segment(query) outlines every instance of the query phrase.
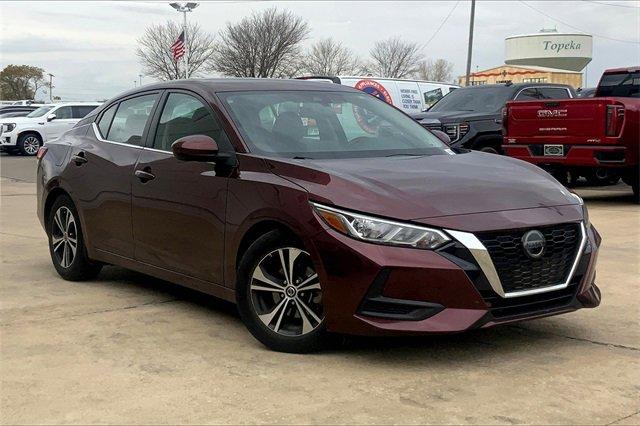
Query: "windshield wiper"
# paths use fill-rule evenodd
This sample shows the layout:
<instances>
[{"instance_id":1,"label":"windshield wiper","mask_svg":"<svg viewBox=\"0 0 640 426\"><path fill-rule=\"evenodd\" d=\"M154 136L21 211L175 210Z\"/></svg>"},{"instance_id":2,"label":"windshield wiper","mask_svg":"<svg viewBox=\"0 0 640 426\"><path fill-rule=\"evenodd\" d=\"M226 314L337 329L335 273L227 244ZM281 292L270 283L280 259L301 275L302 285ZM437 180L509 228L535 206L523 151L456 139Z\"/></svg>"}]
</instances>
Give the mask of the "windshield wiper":
<instances>
[{"instance_id":1,"label":"windshield wiper","mask_svg":"<svg viewBox=\"0 0 640 426\"><path fill-rule=\"evenodd\" d=\"M299 159L312 160L314 159L310 157L300 156L294 156L293 159Z\"/></svg>"},{"instance_id":2,"label":"windshield wiper","mask_svg":"<svg viewBox=\"0 0 640 426\"><path fill-rule=\"evenodd\" d=\"M391 154L384 157L404 156L414 156L418 157L427 155L425 154L405 153L404 153L398 153L394 154Z\"/></svg>"}]
</instances>

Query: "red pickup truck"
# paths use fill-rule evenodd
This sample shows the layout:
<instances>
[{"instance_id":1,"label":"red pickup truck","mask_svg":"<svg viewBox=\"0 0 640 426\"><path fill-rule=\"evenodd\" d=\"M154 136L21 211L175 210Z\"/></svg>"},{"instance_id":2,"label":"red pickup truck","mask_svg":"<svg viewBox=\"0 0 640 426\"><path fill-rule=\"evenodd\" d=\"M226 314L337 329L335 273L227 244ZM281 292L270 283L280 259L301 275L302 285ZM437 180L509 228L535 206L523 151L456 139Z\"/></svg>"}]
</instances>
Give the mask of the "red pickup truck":
<instances>
[{"instance_id":1,"label":"red pickup truck","mask_svg":"<svg viewBox=\"0 0 640 426\"><path fill-rule=\"evenodd\" d=\"M594 98L508 102L503 111L503 150L506 155L536 164L557 176L569 176L574 179L582 175L591 183L600 183L604 181L617 181L621 179L633 187L634 195L638 200L640 127L640 67L607 70L601 78Z\"/></svg>"}]
</instances>

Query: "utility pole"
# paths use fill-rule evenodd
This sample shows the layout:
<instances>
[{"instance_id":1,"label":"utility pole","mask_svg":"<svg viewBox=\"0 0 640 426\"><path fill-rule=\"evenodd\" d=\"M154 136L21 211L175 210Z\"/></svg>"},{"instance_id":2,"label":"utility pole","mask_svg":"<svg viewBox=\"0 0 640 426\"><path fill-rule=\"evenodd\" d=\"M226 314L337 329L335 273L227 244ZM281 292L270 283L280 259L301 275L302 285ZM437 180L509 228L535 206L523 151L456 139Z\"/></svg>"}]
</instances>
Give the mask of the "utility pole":
<instances>
[{"instance_id":1,"label":"utility pole","mask_svg":"<svg viewBox=\"0 0 640 426\"><path fill-rule=\"evenodd\" d=\"M475 4L476 0L471 0L471 4L470 23L469 27L468 48L467 61L465 82L465 86L469 86L469 82L471 70L472 53L473 41L474 19L475 15Z\"/></svg>"},{"instance_id":2,"label":"utility pole","mask_svg":"<svg viewBox=\"0 0 640 426\"><path fill-rule=\"evenodd\" d=\"M139 86L143 85L142 84L142 79L143 75L141 74L139 74Z\"/></svg>"},{"instance_id":3,"label":"utility pole","mask_svg":"<svg viewBox=\"0 0 640 426\"><path fill-rule=\"evenodd\" d=\"M53 86L52 82L54 75L50 73L48 73L49 79L49 86L50 102L53 102L53 96L52 91L54 86Z\"/></svg>"},{"instance_id":4,"label":"utility pole","mask_svg":"<svg viewBox=\"0 0 640 426\"><path fill-rule=\"evenodd\" d=\"M189 52L188 47L187 12L190 12L197 7L198 7L199 3L191 2L186 3L170 3L170 6L174 8L177 11L183 13L183 26L184 38L185 52L183 58L184 70L185 78L189 78L189 69L188 56Z\"/></svg>"}]
</instances>

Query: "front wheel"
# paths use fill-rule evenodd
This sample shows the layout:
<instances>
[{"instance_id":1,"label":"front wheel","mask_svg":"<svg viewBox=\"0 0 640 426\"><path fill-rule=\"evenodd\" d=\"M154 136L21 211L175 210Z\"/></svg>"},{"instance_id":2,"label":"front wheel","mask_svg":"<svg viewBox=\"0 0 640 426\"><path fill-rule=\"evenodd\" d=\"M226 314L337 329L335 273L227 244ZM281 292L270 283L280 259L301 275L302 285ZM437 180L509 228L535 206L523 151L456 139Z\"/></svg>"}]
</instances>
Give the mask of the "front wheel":
<instances>
[{"instance_id":1,"label":"front wheel","mask_svg":"<svg viewBox=\"0 0 640 426\"><path fill-rule=\"evenodd\" d=\"M90 279L94 277L100 272L102 265L92 261L88 258L78 215L72 200L65 194L56 199L52 207L48 220L48 234L50 254L55 268L61 277L66 280L77 281Z\"/></svg>"},{"instance_id":2,"label":"front wheel","mask_svg":"<svg viewBox=\"0 0 640 426\"><path fill-rule=\"evenodd\" d=\"M34 133L26 133L19 136L17 143L17 147L21 154L29 156L34 156L42 145L42 141L38 135Z\"/></svg>"},{"instance_id":3,"label":"front wheel","mask_svg":"<svg viewBox=\"0 0 640 426\"><path fill-rule=\"evenodd\" d=\"M239 313L246 326L255 338L273 350L294 353L305 353L321 349L326 342L327 337L322 300L322 287L308 252L302 249L300 245L279 231L272 231L259 238L251 245L242 259L239 266L236 296Z\"/></svg>"}]
</instances>

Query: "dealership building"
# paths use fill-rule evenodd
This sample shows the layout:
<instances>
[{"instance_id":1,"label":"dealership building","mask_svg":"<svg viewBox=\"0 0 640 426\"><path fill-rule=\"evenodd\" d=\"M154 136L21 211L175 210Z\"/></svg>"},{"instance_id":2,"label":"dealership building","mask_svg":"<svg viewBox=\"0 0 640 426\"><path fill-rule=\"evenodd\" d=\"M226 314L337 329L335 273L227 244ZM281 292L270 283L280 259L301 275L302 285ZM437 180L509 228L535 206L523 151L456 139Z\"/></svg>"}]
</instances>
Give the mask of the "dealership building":
<instances>
[{"instance_id":1,"label":"dealership building","mask_svg":"<svg viewBox=\"0 0 640 426\"><path fill-rule=\"evenodd\" d=\"M505 64L488 69L474 72L470 76L470 85L479 85L512 82L517 83L535 82L540 83L555 83L568 84L576 88L583 86L583 71L592 58L592 35L559 33L555 30L543 30L538 33L508 37L505 41ZM459 81L460 86L465 84L465 76L460 76Z\"/></svg>"}]
</instances>

